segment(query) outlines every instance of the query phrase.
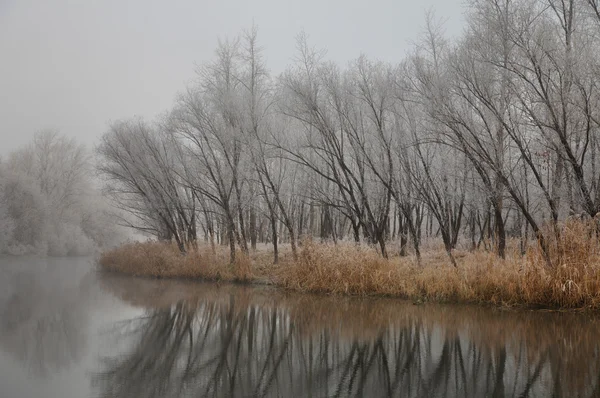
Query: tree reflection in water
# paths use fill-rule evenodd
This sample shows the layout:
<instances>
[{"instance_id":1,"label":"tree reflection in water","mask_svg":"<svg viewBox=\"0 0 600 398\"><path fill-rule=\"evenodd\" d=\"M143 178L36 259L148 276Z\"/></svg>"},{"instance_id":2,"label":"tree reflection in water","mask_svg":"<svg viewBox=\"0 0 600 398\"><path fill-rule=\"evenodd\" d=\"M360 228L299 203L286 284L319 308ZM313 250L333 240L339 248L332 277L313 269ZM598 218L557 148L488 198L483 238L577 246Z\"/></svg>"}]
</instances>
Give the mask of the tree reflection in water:
<instances>
[{"instance_id":1,"label":"tree reflection in water","mask_svg":"<svg viewBox=\"0 0 600 398\"><path fill-rule=\"evenodd\" d=\"M594 397L600 395L598 348L598 321L571 314L515 313L465 307L437 306L414 306L390 300L358 300L282 295L272 291L255 292L244 288L229 287L224 289L210 289L199 297L179 301L174 305L150 310L147 316L124 325L131 334L133 346L124 357L104 358L102 372L95 375L93 382L104 397L271 396L298 397L395 396L404 397L485 397L564 396Z\"/></svg>"},{"instance_id":2,"label":"tree reflection in water","mask_svg":"<svg viewBox=\"0 0 600 398\"><path fill-rule=\"evenodd\" d=\"M8 354L26 367L33 376L44 378L63 370L71 368L81 361L87 350L88 310L90 303L89 292L93 284L92 276L87 272L88 268L79 266L78 259L32 259L24 258L5 263L0 271L0 350Z\"/></svg>"}]
</instances>

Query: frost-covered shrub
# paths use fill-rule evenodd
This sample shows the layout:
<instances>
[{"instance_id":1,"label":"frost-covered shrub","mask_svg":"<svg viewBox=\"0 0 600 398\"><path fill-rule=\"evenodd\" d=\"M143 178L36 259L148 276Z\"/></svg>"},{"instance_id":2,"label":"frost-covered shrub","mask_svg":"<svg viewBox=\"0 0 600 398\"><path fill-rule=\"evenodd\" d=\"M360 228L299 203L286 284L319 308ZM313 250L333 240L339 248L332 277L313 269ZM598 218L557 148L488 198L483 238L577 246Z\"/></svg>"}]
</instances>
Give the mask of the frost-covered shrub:
<instances>
[{"instance_id":1,"label":"frost-covered shrub","mask_svg":"<svg viewBox=\"0 0 600 398\"><path fill-rule=\"evenodd\" d=\"M96 248L110 247L119 242L124 235L110 216L109 208L99 190L95 188L92 179L90 159L85 149L74 141L60 136L52 131L37 134L32 144L11 154L6 162L0 164L0 253L17 255L29 253L56 256L81 255L91 254Z\"/></svg>"},{"instance_id":2,"label":"frost-covered shrub","mask_svg":"<svg viewBox=\"0 0 600 398\"><path fill-rule=\"evenodd\" d=\"M10 217L7 206L6 202L2 194L3 190L3 183L1 173L0 175L0 253L5 252L12 237L15 226L14 220Z\"/></svg>"},{"instance_id":3,"label":"frost-covered shrub","mask_svg":"<svg viewBox=\"0 0 600 398\"><path fill-rule=\"evenodd\" d=\"M63 223L59 222L51 226L47 239L48 245L48 254L52 256L73 256L84 255L92 253L97 245L95 243L90 237L86 236L81 227L78 225Z\"/></svg>"},{"instance_id":4,"label":"frost-covered shrub","mask_svg":"<svg viewBox=\"0 0 600 398\"><path fill-rule=\"evenodd\" d=\"M85 235L92 238L98 248L111 248L116 246L126 240L126 233L124 227L117 226L117 221L113 214L109 205L103 200L95 200L94 204L92 203L84 208L80 225L82 230Z\"/></svg>"},{"instance_id":5,"label":"frost-covered shrub","mask_svg":"<svg viewBox=\"0 0 600 398\"><path fill-rule=\"evenodd\" d=\"M4 251L13 254L24 254L29 253L44 254L47 223L46 203L39 189L32 178L14 171L0 168L1 190L0 195L10 228L7 235Z\"/></svg>"}]
</instances>

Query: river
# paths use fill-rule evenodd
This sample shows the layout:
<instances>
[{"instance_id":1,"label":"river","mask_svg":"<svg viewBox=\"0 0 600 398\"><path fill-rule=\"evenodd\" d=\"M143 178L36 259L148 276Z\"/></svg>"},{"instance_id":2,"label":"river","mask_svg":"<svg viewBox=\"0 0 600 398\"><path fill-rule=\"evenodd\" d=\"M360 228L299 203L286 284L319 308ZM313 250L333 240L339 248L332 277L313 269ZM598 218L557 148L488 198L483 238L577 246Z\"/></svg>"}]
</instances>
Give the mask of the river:
<instances>
[{"instance_id":1,"label":"river","mask_svg":"<svg viewBox=\"0 0 600 398\"><path fill-rule=\"evenodd\" d=\"M354 396L377 397L600 397L600 319L599 315L498 309L470 306L419 304L393 299L327 297L291 293L272 288L143 279L96 272L92 258L62 258L0 257L0 398L66 397L343 397Z\"/></svg>"}]
</instances>

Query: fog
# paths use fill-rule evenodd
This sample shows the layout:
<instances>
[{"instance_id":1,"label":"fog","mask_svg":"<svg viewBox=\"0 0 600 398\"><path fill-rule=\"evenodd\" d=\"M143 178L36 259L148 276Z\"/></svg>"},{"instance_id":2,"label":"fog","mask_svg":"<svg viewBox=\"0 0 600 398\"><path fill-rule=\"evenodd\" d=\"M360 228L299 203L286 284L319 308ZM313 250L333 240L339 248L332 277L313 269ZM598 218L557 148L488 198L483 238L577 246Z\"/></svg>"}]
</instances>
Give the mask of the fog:
<instances>
[{"instance_id":1,"label":"fog","mask_svg":"<svg viewBox=\"0 0 600 398\"><path fill-rule=\"evenodd\" d=\"M327 1L282 2L274 0L263 0L250 3L240 0L216 1L90 1L60 0L49 2L38 0L0 0L0 147L0 156L29 143L36 131L48 128L54 129L91 147L106 128L107 122L135 115L153 117L171 106L175 96L194 75L194 66L212 58L218 38L230 37L255 23L261 30L261 42L270 68L277 74L283 71L294 55L294 38L303 28L317 44L328 49L328 58L339 63L345 63L363 54L386 61L399 61L410 47L410 43L423 25L425 10L431 7L447 20L446 29L449 34L457 35L462 29L462 0L390 1Z\"/></svg>"}]
</instances>

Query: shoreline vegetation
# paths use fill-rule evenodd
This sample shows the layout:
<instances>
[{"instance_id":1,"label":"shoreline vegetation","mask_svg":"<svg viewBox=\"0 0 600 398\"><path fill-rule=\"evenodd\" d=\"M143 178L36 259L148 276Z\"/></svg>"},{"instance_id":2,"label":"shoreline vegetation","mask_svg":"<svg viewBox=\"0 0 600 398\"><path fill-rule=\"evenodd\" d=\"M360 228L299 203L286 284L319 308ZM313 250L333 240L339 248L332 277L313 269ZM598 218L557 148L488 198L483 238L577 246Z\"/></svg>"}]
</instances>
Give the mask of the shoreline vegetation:
<instances>
[{"instance_id":1,"label":"shoreline vegetation","mask_svg":"<svg viewBox=\"0 0 600 398\"><path fill-rule=\"evenodd\" d=\"M500 258L495 253L482 250L455 250L456 266L449 264L445 251L440 247L424 251L418 263L414 255L382 257L375 247L347 242L321 243L305 238L298 247L296 260L284 246L278 264L273 264L271 252L265 249L252 250L247 254L238 252L233 263L229 262L229 252L226 246L199 245L182 254L176 244L154 241L130 243L103 253L98 260L101 269L136 276L237 282L254 284L267 283L292 291L338 295L395 297L421 302L463 303L545 309L600 309L600 241L597 232L597 221L569 220L556 229L551 246L552 266L547 265L546 258L539 245L531 245L523 255L517 250L518 244L509 244L505 260Z\"/></svg>"}]
</instances>

